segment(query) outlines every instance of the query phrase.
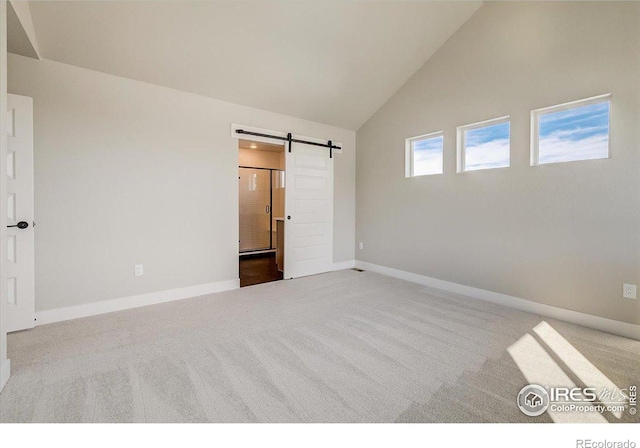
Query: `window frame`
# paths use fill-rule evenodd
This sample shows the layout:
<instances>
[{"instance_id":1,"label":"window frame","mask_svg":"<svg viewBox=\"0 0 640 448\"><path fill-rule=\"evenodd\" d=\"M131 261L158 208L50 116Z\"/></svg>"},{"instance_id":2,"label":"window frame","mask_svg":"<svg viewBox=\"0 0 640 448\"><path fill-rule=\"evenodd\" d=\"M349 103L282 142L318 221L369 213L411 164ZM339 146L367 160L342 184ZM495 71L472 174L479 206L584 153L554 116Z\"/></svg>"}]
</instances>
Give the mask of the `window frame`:
<instances>
[{"instance_id":1,"label":"window frame","mask_svg":"<svg viewBox=\"0 0 640 448\"><path fill-rule=\"evenodd\" d=\"M511 116L509 115L460 126L457 127L457 173L463 173L509 168L511 167ZM466 132L503 123L509 123L509 165L504 167L485 168L476 170L465 170L466 158Z\"/></svg>"},{"instance_id":2,"label":"window frame","mask_svg":"<svg viewBox=\"0 0 640 448\"><path fill-rule=\"evenodd\" d=\"M405 139L405 178L409 178L429 176L440 175L444 174L444 130L431 133L425 134ZM414 143L420 141L438 137L442 137L442 168L441 172L437 173L415 175L414 172L415 164Z\"/></svg>"},{"instance_id":3,"label":"window frame","mask_svg":"<svg viewBox=\"0 0 640 448\"><path fill-rule=\"evenodd\" d=\"M532 110L530 114L531 125L530 130L531 134L530 149L530 166L554 165L559 163L582 162L592 160L605 160L611 158L611 132L612 110L612 93L604 94L560 104ZM578 159L555 162L539 163L539 150L540 116L549 114L597 104L605 103L609 103L608 129L607 152L607 157L595 159Z\"/></svg>"}]
</instances>

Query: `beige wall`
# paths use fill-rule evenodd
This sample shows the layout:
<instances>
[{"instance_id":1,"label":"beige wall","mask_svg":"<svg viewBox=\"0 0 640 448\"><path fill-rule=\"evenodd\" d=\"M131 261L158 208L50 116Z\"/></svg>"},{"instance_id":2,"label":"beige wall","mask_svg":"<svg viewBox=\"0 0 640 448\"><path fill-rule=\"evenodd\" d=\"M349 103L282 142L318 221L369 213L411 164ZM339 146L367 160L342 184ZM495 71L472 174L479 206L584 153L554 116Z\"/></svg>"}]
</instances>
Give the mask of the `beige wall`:
<instances>
[{"instance_id":1,"label":"beige wall","mask_svg":"<svg viewBox=\"0 0 640 448\"><path fill-rule=\"evenodd\" d=\"M9 55L9 92L34 97L36 222L36 310L41 311L187 286L238 279L238 142L230 136L231 122L344 142L345 151L335 161L335 222L334 262L352 260L354 256L355 202L355 132L236 105L50 61L40 61ZM141 278L133 276L135 264L144 264L145 274Z\"/></svg>"},{"instance_id":2,"label":"beige wall","mask_svg":"<svg viewBox=\"0 0 640 448\"><path fill-rule=\"evenodd\" d=\"M640 323L640 302L622 298L622 282L640 284L640 40L640 3L624 3L488 2L357 132L357 241L364 241L364 250L357 250L356 259L560 307L635 324ZM530 110L612 92L611 159L529 167ZM456 174L455 147L456 126L511 114L511 168ZM404 179L404 138L443 130L445 136L444 175Z\"/></svg>"}]
</instances>

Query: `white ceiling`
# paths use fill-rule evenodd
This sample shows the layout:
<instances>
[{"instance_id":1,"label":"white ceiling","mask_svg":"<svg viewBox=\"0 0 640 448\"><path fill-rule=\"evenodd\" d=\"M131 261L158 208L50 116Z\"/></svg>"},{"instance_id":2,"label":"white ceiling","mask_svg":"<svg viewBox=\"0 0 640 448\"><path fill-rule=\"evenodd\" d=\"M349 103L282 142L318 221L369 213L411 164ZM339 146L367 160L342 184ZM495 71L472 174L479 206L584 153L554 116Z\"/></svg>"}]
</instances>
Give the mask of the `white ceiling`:
<instances>
[{"instance_id":1,"label":"white ceiling","mask_svg":"<svg viewBox=\"0 0 640 448\"><path fill-rule=\"evenodd\" d=\"M39 55L35 40L34 31L29 10L29 3L24 2L7 2L7 52L38 59Z\"/></svg>"},{"instance_id":2,"label":"white ceiling","mask_svg":"<svg viewBox=\"0 0 640 448\"><path fill-rule=\"evenodd\" d=\"M258 108L356 130L478 9L482 2L386 2L320 1L290 2L281 1L237 2L223 1L135 2L91 1L86 2L36 1L30 3L40 54L44 58Z\"/></svg>"}]
</instances>

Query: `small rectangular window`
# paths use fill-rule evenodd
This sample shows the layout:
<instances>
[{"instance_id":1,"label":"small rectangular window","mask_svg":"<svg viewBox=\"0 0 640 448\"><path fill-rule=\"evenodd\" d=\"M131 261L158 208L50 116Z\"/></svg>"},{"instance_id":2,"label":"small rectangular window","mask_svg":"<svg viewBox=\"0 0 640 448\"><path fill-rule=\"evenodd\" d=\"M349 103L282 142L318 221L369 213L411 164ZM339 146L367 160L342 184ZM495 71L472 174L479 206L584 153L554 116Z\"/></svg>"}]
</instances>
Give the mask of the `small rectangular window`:
<instances>
[{"instance_id":1,"label":"small rectangular window","mask_svg":"<svg viewBox=\"0 0 640 448\"><path fill-rule=\"evenodd\" d=\"M509 116L458 127L457 132L458 142L458 173L462 172L506 167L510 167L510 118Z\"/></svg>"},{"instance_id":2,"label":"small rectangular window","mask_svg":"<svg viewBox=\"0 0 640 448\"><path fill-rule=\"evenodd\" d=\"M572 161L599 159L609 158L610 104L612 97L608 94L601 96L531 111L532 130L531 155L531 165L536 165Z\"/></svg>"},{"instance_id":3,"label":"small rectangular window","mask_svg":"<svg viewBox=\"0 0 640 448\"><path fill-rule=\"evenodd\" d=\"M438 174L443 174L443 142L444 140L442 131L430 134L406 139L406 169L405 176L409 177Z\"/></svg>"}]
</instances>

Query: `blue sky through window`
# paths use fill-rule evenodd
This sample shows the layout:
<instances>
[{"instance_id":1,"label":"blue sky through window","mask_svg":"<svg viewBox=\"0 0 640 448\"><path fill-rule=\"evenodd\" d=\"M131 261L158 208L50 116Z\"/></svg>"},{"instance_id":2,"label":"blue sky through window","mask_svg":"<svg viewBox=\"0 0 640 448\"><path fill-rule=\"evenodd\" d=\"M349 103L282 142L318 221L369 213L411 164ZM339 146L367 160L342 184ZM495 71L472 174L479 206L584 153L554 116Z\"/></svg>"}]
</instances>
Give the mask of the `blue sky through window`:
<instances>
[{"instance_id":1,"label":"blue sky through window","mask_svg":"<svg viewBox=\"0 0 640 448\"><path fill-rule=\"evenodd\" d=\"M464 170L469 171L510 166L510 123L509 121L465 131L465 165Z\"/></svg>"},{"instance_id":2,"label":"blue sky through window","mask_svg":"<svg viewBox=\"0 0 640 448\"><path fill-rule=\"evenodd\" d=\"M443 173L443 138L442 134L437 136L429 137L419 140L413 142L414 161L413 174L415 176L435 174L439 174Z\"/></svg>"},{"instance_id":3,"label":"blue sky through window","mask_svg":"<svg viewBox=\"0 0 640 448\"><path fill-rule=\"evenodd\" d=\"M569 161L607 158L609 154L609 123L610 101L603 102L540 115L539 122L538 163L543 164Z\"/></svg>"}]
</instances>

